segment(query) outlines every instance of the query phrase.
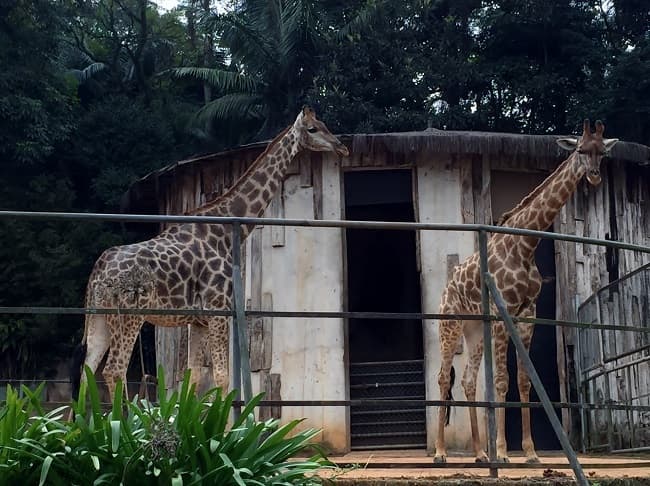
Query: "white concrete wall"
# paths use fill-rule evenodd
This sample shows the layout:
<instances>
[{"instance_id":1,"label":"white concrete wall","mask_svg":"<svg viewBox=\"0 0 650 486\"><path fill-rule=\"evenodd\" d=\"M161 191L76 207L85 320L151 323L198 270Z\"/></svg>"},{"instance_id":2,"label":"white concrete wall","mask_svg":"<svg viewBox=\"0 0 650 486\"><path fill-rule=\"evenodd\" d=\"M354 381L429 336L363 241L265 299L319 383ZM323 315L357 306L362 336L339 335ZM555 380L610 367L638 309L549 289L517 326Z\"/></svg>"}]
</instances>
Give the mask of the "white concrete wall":
<instances>
[{"instance_id":1,"label":"white concrete wall","mask_svg":"<svg viewBox=\"0 0 650 486\"><path fill-rule=\"evenodd\" d=\"M284 246L276 247L271 246L271 226L262 228L262 266L263 270L262 293L272 293L274 311L343 311L343 282L342 229L286 227ZM342 319L311 318L303 319L274 317L273 322L273 352L271 373L279 373L281 377L281 400L343 400L348 396L344 352L344 323ZM345 407L282 407L282 422L304 418L303 428L323 428L323 433L319 440L332 452L345 452L349 446L347 415ZM284 218L313 219L313 187L300 187L300 175L293 175L284 180ZM325 155L323 159L323 219L341 219L340 168L338 157ZM253 377L254 387L259 391L259 377ZM250 241L246 252L250 255Z\"/></svg>"},{"instance_id":2,"label":"white concrete wall","mask_svg":"<svg viewBox=\"0 0 650 486\"><path fill-rule=\"evenodd\" d=\"M418 178L417 199L420 223L462 223L460 171L458 166L452 165L451 158L443 155L422 154L419 158L417 170ZM447 254L459 254L460 263L474 251L474 234L470 232L430 231L420 231L420 243L422 307L424 313L438 313L440 300L447 278ZM438 375L440 367L438 322L428 320L424 324L425 374L427 399L439 400ZM446 442L449 450L471 450L471 436L467 408L452 409L451 422L446 428ZM467 356L465 345L462 354L455 356L454 363L456 374L456 381L452 391L455 399L464 400L464 394L460 383ZM427 443L429 451L433 451L437 432L437 407L429 407L427 411ZM484 382L483 367L481 367L478 380L477 399L482 401L484 394ZM484 414L479 409L479 424L485 424Z\"/></svg>"}]
</instances>

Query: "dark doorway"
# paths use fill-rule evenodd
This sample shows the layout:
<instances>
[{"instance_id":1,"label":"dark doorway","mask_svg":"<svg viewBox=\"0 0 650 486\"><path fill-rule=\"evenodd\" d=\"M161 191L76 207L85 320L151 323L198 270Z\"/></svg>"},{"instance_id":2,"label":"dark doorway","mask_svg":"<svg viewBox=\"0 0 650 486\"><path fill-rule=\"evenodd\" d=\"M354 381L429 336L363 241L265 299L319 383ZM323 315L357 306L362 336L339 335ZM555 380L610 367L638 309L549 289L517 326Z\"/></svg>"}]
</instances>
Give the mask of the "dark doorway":
<instances>
[{"instance_id":1,"label":"dark doorway","mask_svg":"<svg viewBox=\"0 0 650 486\"><path fill-rule=\"evenodd\" d=\"M531 345L530 355L537 372L551 401L560 402L559 378L557 366L557 349L556 330L555 326L536 325ZM545 239L540 241L539 245L536 251L536 262L544 282L537 303L537 318L555 319L556 315L555 262L554 241ZM533 440L537 450L557 450L561 448L560 444L552 428L544 410L540 408L531 408L531 427ZM506 435L509 450L521 450L521 414L519 409L506 408ZM520 401L517 382L516 353L513 343L509 342L508 354L509 389L506 397L507 401ZM539 401L537 393L531 387L530 401ZM556 413L561 421L560 410L556 408Z\"/></svg>"},{"instance_id":2,"label":"dark doorway","mask_svg":"<svg viewBox=\"0 0 650 486\"><path fill-rule=\"evenodd\" d=\"M514 207L545 178L547 174L503 171L491 171L491 204L495 221L506 211ZM530 351L530 355L547 393L552 401L560 401L559 376L557 366L556 330L554 326L538 325L535 329ZM544 281L537 303L537 317L542 318L554 319L556 310L555 263L554 240L541 240L536 251L536 263ZM532 408L531 413L531 428L534 442L537 450L560 450L560 445L542 408ZM518 408L506 408L506 437L509 450L521 450L521 414ZM508 355L509 389L506 397L506 401L519 401L517 378L516 352L513 343L509 343ZM531 389L531 401L539 401L537 394ZM561 411L555 410L559 418Z\"/></svg>"},{"instance_id":3,"label":"dark doorway","mask_svg":"<svg viewBox=\"0 0 650 486\"><path fill-rule=\"evenodd\" d=\"M351 398L424 398L422 321L410 319L350 319L348 323L348 344ZM420 312L420 280L416 260L416 232L379 229L348 229L346 233L348 292L348 310L353 311L382 312ZM377 170L345 173L346 216L348 220L415 222L410 170ZM423 407L402 408L367 407L351 409L351 441L353 449L385 447L425 447L426 437Z\"/></svg>"}]
</instances>

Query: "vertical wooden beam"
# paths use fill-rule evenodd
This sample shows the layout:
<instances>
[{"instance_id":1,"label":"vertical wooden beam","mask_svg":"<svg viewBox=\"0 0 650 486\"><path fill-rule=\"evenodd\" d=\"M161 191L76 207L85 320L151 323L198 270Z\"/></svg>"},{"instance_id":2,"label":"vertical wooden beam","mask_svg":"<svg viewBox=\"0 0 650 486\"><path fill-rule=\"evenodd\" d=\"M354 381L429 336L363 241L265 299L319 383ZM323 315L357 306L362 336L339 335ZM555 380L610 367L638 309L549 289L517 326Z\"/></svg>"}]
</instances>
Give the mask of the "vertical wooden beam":
<instances>
[{"instance_id":1,"label":"vertical wooden beam","mask_svg":"<svg viewBox=\"0 0 650 486\"><path fill-rule=\"evenodd\" d=\"M284 199L284 183L282 183L277 194L276 194L271 203L270 212L270 217L275 218L285 218ZM271 243L272 247L283 247L285 244L285 226L272 225L271 228Z\"/></svg>"},{"instance_id":2,"label":"vertical wooden beam","mask_svg":"<svg viewBox=\"0 0 650 486\"><path fill-rule=\"evenodd\" d=\"M311 165L312 175L314 219L318 220L323 218L323 169L322 165L324 162L322 154L315 152L311 152Z\"/></svg>"}]
</instances>

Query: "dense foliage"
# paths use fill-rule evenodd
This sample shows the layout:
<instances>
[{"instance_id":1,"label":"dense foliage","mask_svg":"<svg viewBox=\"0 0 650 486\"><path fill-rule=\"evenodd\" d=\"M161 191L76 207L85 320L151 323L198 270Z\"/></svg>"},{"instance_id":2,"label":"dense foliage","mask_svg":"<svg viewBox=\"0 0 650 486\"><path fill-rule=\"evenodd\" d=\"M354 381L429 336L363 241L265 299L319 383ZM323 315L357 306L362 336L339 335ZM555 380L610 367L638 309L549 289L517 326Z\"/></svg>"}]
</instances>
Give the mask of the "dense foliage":
<instances>
[{"instance_id":1,"label":"dense foliage","mask_svg":"<svg viewBox=\"0 0 650 486\"><path fill-rule=\"evenodd\" d=\"M637 0L407 0L400 2L385 0L181 0L171 11L146 0L0 0L0 199L1 209L119 212L121 195L138 177L183 157L271 136L288 123L303 103L311 102L334 132L421 130L427 127L542 133L567 133L576 129L585 116L605 119L610 136L650 144L650 3ZM105 247L140 237L117 225L40 222L4 219L0 221L0 306L81 306L86 279L95 258ZM81 334L81 318L74 316L1 315L0 320L0 376L48 376Z\"/></svg>"},{"instance_id":2,"label":"dense foliage","mask_svg":"<svg viewBox=\"0 0 650 486\"><path fill-rule=\"evenodd\" d=\"M252 412L263 396L257 396L244 407L239 418L228 424L235 392L222 396L219 389L212 390L198 398L189 384L189 373L185 376L181 389L168 397L161 391L156 405L136 398L131 402L123 403L120 382L110 411L104 412L101 407L97 385L92 374L87 370L88 381L82 385L80 400L74 404L75 417L73 422L64 419L64 408L45 413L39 397L44 386L32 391L25 387L21 393L9 387L6 400L0 403L0 484L84 485L89 484L158 485L208 484L231 485L305 485L322 483L315 471L333 467L310 441L320 432L312 429L295 432L300 421L292 421L280 427L277 420L256 421ZM165 383L160 370L157 383ZM310 449L314 455L305 455Z\"/></svg>"}]
</instances>

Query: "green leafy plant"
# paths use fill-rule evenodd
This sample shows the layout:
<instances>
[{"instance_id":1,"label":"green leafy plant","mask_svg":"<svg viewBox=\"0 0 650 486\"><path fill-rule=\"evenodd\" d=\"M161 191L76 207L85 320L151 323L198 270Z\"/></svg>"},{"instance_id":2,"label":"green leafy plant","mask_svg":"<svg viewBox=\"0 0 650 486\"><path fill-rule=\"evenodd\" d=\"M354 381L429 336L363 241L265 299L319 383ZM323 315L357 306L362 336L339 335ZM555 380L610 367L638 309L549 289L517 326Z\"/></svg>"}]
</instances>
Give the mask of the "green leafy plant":
<instances>
[{"instance_id":1,"label":"green leafy plant","mask_svg":"<svg viewBox=\"0 0 650 486\"><path fill-rule=\"evenodd\" d=\"M256 421L253 412L262 398L260 394L243 407L240 416L229 424L235 392L222 396L220 389L213 389L198 398L189 384L189 374L185 375L181 388L167 396L163 387L159 386L158 405L136 398L130 402L124 402L122 386L118 385L113 403L108 411L103 410L93 373L86 369L87 380L82 386L79 400L73 404L74 421L63 420L64 408L45 413L40 402L41 387L34 391L23 389L25 397L21 398L16 390L8 388L6 400L0 408L0 484L13 484L18 481L28 484L115 484L196 485L205 483L224 485L271 485L320 484L322 480L316 473L321 469L334 467L311 441L320 431L313 429L296 431L299 419L282 425L276 420ZM160 369L157 382L164 383L164 375ZM316 453L309 457L302 457L308 449Z\"/></svg>"}]
</instances>

